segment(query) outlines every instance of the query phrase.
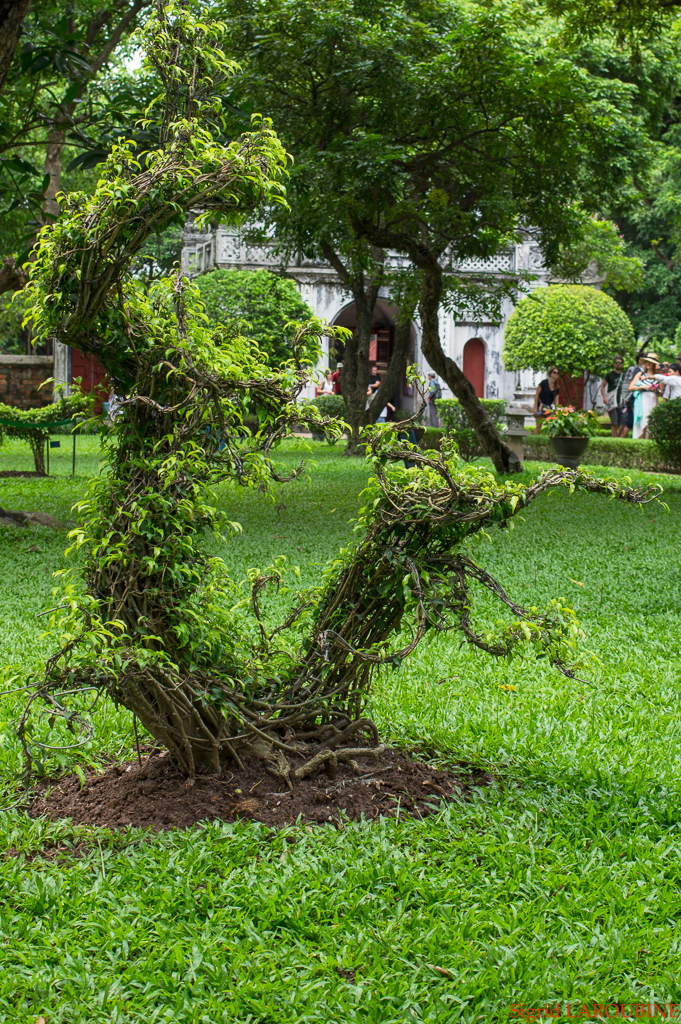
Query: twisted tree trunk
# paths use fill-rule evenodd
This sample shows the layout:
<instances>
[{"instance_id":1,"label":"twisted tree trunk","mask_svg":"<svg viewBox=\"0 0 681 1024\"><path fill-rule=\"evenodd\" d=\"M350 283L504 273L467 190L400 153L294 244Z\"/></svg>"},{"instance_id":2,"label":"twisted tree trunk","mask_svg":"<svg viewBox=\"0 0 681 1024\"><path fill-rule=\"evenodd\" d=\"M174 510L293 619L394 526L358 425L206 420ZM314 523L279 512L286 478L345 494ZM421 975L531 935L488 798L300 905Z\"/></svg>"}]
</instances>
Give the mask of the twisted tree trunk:
<instances>
[{"instance_id":1,"label":"twisted tree trunk","mask_svg":"<svg viewBox=\"0 0 681 1024\"><path fill-rule=\"evenodd\" d=\"M250 609L227 579L224 564L201 549L200 534L220 525L207 488L226 479L251 487L294 478L278 476L271 452L301 419L337 438L339 426L298 401L308 380L302 366L273 369L258 361L249 340L207 326L192 291L180 275L153 283L150 295L138 288L133 262L148 235L182 210L210 209L248 214L279 198L286 155L267 125L227 148L185 119L166 147L141 174L130 148L121 143L118 162L90 199L67 202L56 227L43 233L32 271L34 314L42 332L102 357L117 393L125 396L113 426L111 472L96 481L81 508L84 594L71 590L60 632L69 641L49 659L18 727L28 767L45 745L27 725L32 704L39 699L72 730L85 727L80 692L100 690L135 713L189 776L248 751L268 757L268 767L291 784L287 752L307 758L296 774L301 777L323 764L381 752L376 726L363 716L373 666L399 666L429 629L456 630L477 647L506 658L527 641L563 671L577 634L573 620L554 604L544 612L519 608L481 567L457 551L471 534L506 522L544 490L561 484L606 493L637 504L653 497L573 471L550 472L532 487L497 485L491 476L461 466L450 441L436 455L416 452L391 429L373 431L367 445L376 477L359 523L364 535L326 567L318 586L302 592L284 622L269 630L259 604L268 586L282 583L281 564L251 576ZM152 51L160 75L173 55L192 64L205 50L202 25L196 31L204 49L187 50L188 9L172 24L160 0ZM475 632L469 583L487 588L518 620ZM422 296L426 333L432 341L440 295L436 288ZM254 435L243 426L244 409L256 407L261 429ZM208 61L198 77L211 96L215 89L214 67ZM322 327L315 321L300 330L295 347ZM364 327L373 310L370 292L363 310ZM177 87L183 93L189 77L181 67ZM365 374L357 354L357 379ZM397 469L407 459L415 469Z\"/></svg>"},{"instance_id":2,"label":"twisted tree trunk","mask_svg":"<svg viewBox=\"0 0 681 1024\"><path fill-rule=\"evenodd\" d=\"M422 333L421 349L428 363L439 376L444 379L461 404L486 453L490 457L497 472L502 473L517 472L521 467L521 463L517 456L501 438L494 424L479 400L472 385L455 361L445 354L440 341L439 330L439 313L442 297L442 270L437 260L428 260L425 268L419 305Z\"/></svg>"}]
</instances>

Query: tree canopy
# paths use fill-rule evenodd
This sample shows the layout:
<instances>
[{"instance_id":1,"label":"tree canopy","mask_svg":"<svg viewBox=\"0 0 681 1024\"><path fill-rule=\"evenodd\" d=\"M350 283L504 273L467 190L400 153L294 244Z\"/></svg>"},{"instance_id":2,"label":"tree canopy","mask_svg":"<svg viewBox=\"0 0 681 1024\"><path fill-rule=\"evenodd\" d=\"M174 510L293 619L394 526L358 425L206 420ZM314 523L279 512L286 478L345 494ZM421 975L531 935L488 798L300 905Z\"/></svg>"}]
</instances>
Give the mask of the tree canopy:
<instances>
[{"instance_id":1,"label":"tree canopy","mask_svg":"<svg viewBox=\"0 0 681 1024\"><path fill-rule=\"evenodd\" d=\"M9 261L0 275L0 292L21 287L25 278L9 257L17 255L22 263L40 224L60 213L55 197L62 187L63 157L70 159L73 166L65 182L74 188L83 187L87 179L82 168L92 166L91 153L101 162L116 134L130 129L156 91L130 74L121 59L140 18L148 11L152 0L117 0L109 8L94 0L81 0L65 9L51 0L37 0L25 9L17 27L17 43L0 92L0 201L4 214L0 231L0 251ZM21 4L14 4L14 11L21 14ZM10 47L0 57L9 59Z\"/></svg>"},{"instance_id":2,"label":"tree canopy","mask_svg":"<svg viewBox=\"0 0 681 1024\"><path fill-rule=\"evenodd\" d=\"M302 299L294 282L282 276L266 270L252 271L218 270L199 276L197 283L206 314L212 322L225 324L236 322L239 326L240 333L252 338L267 356L271 365L278 366L294 357L293 343L297 332L294 323L309 320L313 315L312 311Z\"/></svg>"},{"instance_id":3,"label":"tree canopy","mask_svg":"<svg viewBox=\"0 0 681 1024\"><path fill-rule=\"evenodd\" d=\"M358 300L370 284L391 285L408 311L419 309L424 356L456 393L498 468L508 468L511 453L502 444L464 375L440 344L438 311L444 305L461 319L495 319L512 284L508 277L462 275L460 265L467 258L484 259L504 250L519 237L521 224L534 233L549 263L582 232L583 211L597 211L649 157L641 143L651 116L652 92L568 51L542 28L532 31L514 8L500 3L486 7L450 0L427 3L397 2L380 8L369 0L332 0L323 6L306 0L225 0L231 41L242 67L238 81L243 109L267 110L276 119L281 138L294 157L288 188L290 211L274 210L271 217L283 253L312 252L329 260ZM404 258L399 269L385 264L385 254L392 250Z\"/></svg>"}]
</instances>

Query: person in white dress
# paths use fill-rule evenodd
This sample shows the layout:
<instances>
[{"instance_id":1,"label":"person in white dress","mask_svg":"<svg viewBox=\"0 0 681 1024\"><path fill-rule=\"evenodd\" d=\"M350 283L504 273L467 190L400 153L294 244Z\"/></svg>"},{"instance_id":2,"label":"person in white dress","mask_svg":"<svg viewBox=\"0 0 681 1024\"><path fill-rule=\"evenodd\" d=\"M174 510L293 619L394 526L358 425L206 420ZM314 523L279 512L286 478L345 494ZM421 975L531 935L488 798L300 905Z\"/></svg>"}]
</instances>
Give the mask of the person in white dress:
<instances>
[{"instance_id":1,"label":"person in white dress","mask_svg":"<svg viewBox=\"0 0 681 1024\"><path fill-rule=\"evenodd\" d=\"M629 386L629 391L635 394L633 419L634 419L632 435L634 439L647 438L647 425L650 414L657 403L660 386L660 382L656 379L655 374L659 364L659 359L655 353L649 353L640 360L643 367L633 378Z\"/></svg>"}]
</instances>

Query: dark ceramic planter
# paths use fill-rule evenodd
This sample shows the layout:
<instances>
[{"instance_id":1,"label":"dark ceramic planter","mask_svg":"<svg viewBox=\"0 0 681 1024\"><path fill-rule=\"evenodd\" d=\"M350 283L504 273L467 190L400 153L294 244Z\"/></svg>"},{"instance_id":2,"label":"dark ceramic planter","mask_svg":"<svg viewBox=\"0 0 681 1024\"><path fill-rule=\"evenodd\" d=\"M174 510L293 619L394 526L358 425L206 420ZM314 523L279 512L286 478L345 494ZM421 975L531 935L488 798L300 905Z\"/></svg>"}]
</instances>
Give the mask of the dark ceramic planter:
<instances>
[{"instance_id":1,"label":"dark ceramic planter","mask_svg":"<svg viewBox=\"0 0 681 1024\"><path fill-rule=\"evenodd\" d=\"M550 439L556 455L556 462L566 468L574 469L578 468L581 457L586 450L589 442L589 437L554 436Z\"/></svg>"}]
</instances>

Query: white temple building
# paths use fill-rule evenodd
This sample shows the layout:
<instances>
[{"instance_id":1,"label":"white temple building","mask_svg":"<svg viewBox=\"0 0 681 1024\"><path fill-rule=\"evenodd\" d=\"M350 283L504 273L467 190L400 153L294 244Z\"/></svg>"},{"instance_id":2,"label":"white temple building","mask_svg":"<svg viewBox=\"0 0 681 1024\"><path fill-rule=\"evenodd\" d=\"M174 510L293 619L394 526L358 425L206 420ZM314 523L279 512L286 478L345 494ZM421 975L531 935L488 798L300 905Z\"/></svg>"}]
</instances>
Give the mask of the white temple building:
<instances>
[{"instance_id":1,"label":"white temple building","mask_svg":"<svg viewBox=\"0 0 681 1024\"><path fill-rule=\"evenodd\" d=\"M514 305L506 300L499 323L456 320L443 309L440 313L440 337L445 353L456 361L473 384L480 398L502 398L510 402L533 391L540 376L531 371L509 372L503 368L502 355L505 325ZM270 246L250 246L235 229L218 228L215 232L197 230L189 226L183 233L182 270L191 277L215 268L240 270L281 269L280 259ZM356 323L352 295L345 290L333 268L324 262L301 260L297 264L287 266L282 273L296 283L301 296L315 313L330 323L353 328ZM483 273L502 276L522 270L535 276L528 288L547 286L549 275L536 242L528 239L489 259L466 260L456 265L457 273ZM388 289L382 289L376 308L371 358L377 360L379 372L386 366L390 354L396 311ZM409 361L418 363L425 374L431 369L421 354L419 324L413 326L413 358ZM399 401L402 408L410 408L413 403L405 385ZM329 365L330 356L327 342L318 367L325 370ZM443 397L453 397L445 382L441 381Z\"/></svg>"}]
</instances>

